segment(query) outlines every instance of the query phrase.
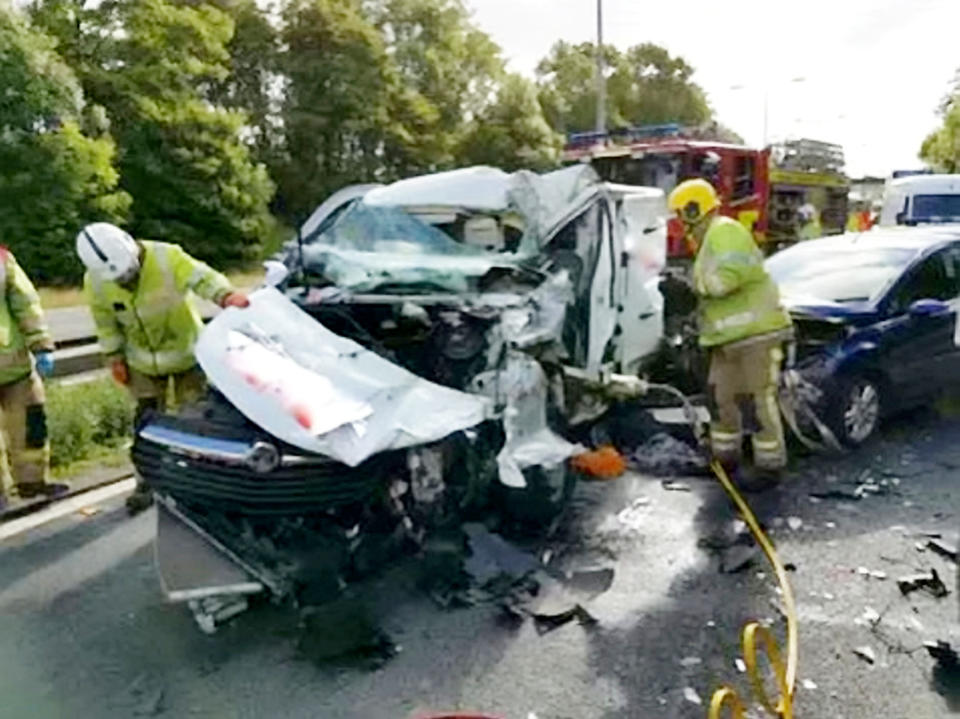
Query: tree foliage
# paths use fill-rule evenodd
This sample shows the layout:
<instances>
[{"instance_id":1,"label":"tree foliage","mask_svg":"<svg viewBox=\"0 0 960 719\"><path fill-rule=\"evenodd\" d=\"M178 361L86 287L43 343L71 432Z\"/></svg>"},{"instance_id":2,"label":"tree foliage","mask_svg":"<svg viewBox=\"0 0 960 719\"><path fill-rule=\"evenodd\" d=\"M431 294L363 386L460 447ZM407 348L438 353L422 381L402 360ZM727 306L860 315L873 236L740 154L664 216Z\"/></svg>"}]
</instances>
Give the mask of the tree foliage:
<instances>
[{"instance_id":1,"label":"tree foliage","mask_svg":"<svg viewBox=\"0 0 960 719\"><path fill-rule=\"evenodd\" d=\"M227 73L223 79L211 84L208 95L213 104L246 113L247 119L242 136L257 161L268 164L272 161L280 137L278 124L279 106L278 92L282 79L280 72L280 32L267 15L273 8L255 0L217 0L210 2L229 16L234 24L234 32L226 47L228 58L226 63ZM203 2L191 2L196 6Z\"/></svg>"},{"instance_id":2,"label":"tree foliage","mask_svg":"<svg viewBox=\"0 0 960 719\"><path fill-rule=\"evenodd\" d=\"M681 58L672 56L664 48L646 42L622 52L606 44L603 49L607 81L607 122L609 127L675 122L685 125L700 125L710 118L711 112L702 89L690 80L694 69ZM560 132L578 132L593 129L596 115L595 45L591 43L572 44L561 41L555 44L547 57L540 62L536 71L544 113L553 128Z\"/></svg>"},{"instance_id":3,"label":"tree foliage","mask_svg":"<svg viewBox=\"0 0 960 719\"><path fill-rule=\"evenodd\" d=\"M264 168L255 164L239 135L246 122L244 114L213 105L205 96L211 87L229 77L227 47L234 29L229 17L209 4L192 7L162 0L109 0L92 8L81 0L41 0L35 8L35 18L61 37L61 51L78 71L87 95L106 108L120 152L118 165L122 187L134 197L130 229L138 236L180 243L198 256L218 264L238 264L255 256L269 225L267 204L274 188Z\"/></svg>"},{"instance_id":4,"label":"tree foliage","mask_svg":"<svg viewBox=\"0 0 960 719\"><path fill-rule=\"evenodd\" d=\"M960 172L960 69L957 74L952 87L952 91L941 103L939 110L941 121L941 126L926 137L921 146L919 157L941 172L954 173Z\"/></svg>"},{"instance_id":5,"label":"tree foliage","mask_svg":"<svg viewBox=\"0 0 960 719\"><path fill-rule=\"evenodd\" d=\"M381 151L389 122L388 107L392 91L389 61L382 37L354 3L343 0L291 0L285 9L282 42L287 47L280 64L285 81L281 110L283 133L281 152L272 170L279 183L284 213L291 217L301 217L316 206L329 193L347 184L378 178L382 173Z\"/></svg>"},{"instance_id":6,"label":"tree foliage","mask_svg":"<svg viewBox=\"0 0 960 719\"><path fill-rule=\"evenodd\" d=\"M386 147L386 161L392 174L401 176L449 167L457 162L456 152L470 119L478 115L491 101L504 70L499 49L488 36L473 25L461 0L375 0L368 4L368 13L385 40L397 86L393 94L390 109L394 132Z\"/></svg>"},{"instance_id":7,"label":"tree foliage","mask_svg":"<svg viewBox=\"0 0 960 719\"><path fill-rule=\"evenodd\" d=\"M564 132L592 129L595 115L594 46L558 42L537 68L536 82L506 72L499 47L475 25L463 0L29 0L33 22L56 42L36 40L33 59L7 87L23 96L2 106L6 125L19 128L20 158L50 157L25 174L6 173L1 179L9 196L21 197L31 216L18 221L24 236L54 220L66 238L89 219L125 219L135 235L177 242L219 266L253 259L272 222L268 208L291 222L303 217L332 192L349 183L383 181L470 164L546 169L556 166ZM654 44L641 44L622 52L606 45L609 126L670 122L703 125L712 115L688 63ZM62 188L55 193L36 193L37 183ZM736 137L714 122L718 139ZM6 167L17 167L8 146ZM68 205L51 209L54 195ZM74 172L65 181L56 172Z\"/></svg>"},{"instance_id":8,"label":"tree foliage","mask_svg":"<svg viewBox=\"0 0 960 719\"><path fill-rule=\"evenodd\" d=\"M461 143L458 154L466 164L487 164L501 167L506 170L514 170L522 168L541 170L551 169L557 165L562 147L563 138L551 128L544 117L539 104L536 86L529 80L519 75L509 74L499 88L495 101L482 110L471 124Z\"/></svg>"},{"instance_id":9,"label":"tree foliage","mask_svg":"<svg viewBox=\"0 0 960 719\"><path fill-rule=\"evenodd\" d=\"M0 127L0 241L11 248L36 281L51 283L77 281L81 269L74 256L73 245L76 232L84 222L96 220L123 222L131 198L117 189L118 174L113 166L114 144L109 136L89 137L80 128L84 102L79 83L67 65L55 54L53 41L29 25L26 19L4 2L0 1Z\"/></svg>"}]
</instances>

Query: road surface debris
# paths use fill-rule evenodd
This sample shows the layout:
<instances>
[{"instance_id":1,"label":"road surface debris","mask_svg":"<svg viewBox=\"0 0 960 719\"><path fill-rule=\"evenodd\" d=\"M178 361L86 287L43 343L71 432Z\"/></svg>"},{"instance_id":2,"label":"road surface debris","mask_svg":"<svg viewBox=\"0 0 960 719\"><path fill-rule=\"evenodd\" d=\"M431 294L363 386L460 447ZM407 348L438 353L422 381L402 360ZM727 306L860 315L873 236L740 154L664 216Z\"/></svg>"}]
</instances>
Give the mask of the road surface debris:
<instances>
[{"instance_id":1,"label":"road surface debris","mask_svg":"<svg viewBox=\"0 0 960 719\"><path fill-rule=\"evenodd\" d=\"M945 597L950 593L935 569L932 569L928 572L902 577L897 580L897 587L905 597L915 591L922 590L939 599Z\"/></svg>"}]
</instances>

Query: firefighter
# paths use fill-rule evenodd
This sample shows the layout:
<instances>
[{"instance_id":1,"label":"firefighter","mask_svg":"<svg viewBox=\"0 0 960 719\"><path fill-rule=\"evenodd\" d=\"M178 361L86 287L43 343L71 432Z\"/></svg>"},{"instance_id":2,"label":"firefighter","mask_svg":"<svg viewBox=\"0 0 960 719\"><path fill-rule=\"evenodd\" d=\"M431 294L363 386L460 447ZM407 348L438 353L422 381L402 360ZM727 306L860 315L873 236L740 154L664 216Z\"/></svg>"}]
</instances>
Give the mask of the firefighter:
<instances>
[{"instance_id":1,"label":"firefighter","mask_svg":"<svg viewBox=\"0 0 960 719\"><path fill-rule=\"evenodd\" d=\"M224 276L189 255L177 245L150 241L136 241L125 231L108 223L94 223L83 228L76 238L77 253L87 269L84 287L94 320L100 345L115 381L127 387L136 402L136 425L140 426L151 411L165 412L171 400L176 405L199 396L205 388L205 377L196 362L193 349L203 323L191 295L195 294L224 307L246 307L250 303L245 294L235 290ZM145 488L141 487L127 506L134 511L149 503Z\"/></svg>"},{"instance_id":2,"label":"firefighter","mask_svg":"<svg viewBox=\"0 0 960 719\"><path fill-rule=\"evenodd\" d=\"M670 194L667 204L682 222L691 244L697 248L693 269L694 290L699 298L700 344L710 353L709 386L711 422L710 435L712 453L747 491L761 491L776 484L787 461L784 433L779 414L777 395L784 343L792 338L792 321L781 305L778 288L764 269L764 258L749 231L737 221L719 215L720 201L714 188L701 178L680 183ZM744 432L751 435L755 472L751 477L741 476L739 469Z\"/></svg>"},{"instance_id":3,"label":"firefighter","mask_svg":"<svg viewBox=\"0 0 960 719\"><path fill-rule=\"evenodd\" d=\"M3 286L4 301L0 307L0 406L3 441L0 464L0 511L6 508L11 490L15 488L21 498L40 496L54 497L68 491L67 484L49 482L49 447L44 403L45 397L41 376L49 376L54 369L53 341L45 320L36 289L9 250L0 246L0 282Z\"/></svg>"},{"instance_id":4,"label":"firefighter","mask_svg":"<svg viewBox=\"0 0 960 719\"><path fill-rule=\"evenodd\" d=\"M797 213L799 225L798 237L802 240L816 239L822 237L822 229L816 208L811 203L806 203L799 208Z\"/></svg>"}]
</instances>

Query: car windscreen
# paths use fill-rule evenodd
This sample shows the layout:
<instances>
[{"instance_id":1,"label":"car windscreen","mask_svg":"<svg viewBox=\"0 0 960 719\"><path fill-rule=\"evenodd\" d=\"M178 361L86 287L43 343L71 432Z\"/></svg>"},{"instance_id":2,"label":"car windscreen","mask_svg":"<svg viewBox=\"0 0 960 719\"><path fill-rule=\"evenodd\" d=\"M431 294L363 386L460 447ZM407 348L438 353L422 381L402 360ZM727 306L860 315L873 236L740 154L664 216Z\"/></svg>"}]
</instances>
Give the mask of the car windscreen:
<instances>
[{"instance_id":1,"label":"car windscreen","mask_svg":"<svg viewBox=\"0 0 960 719\"><path fill-rule=\"evenodd\" d=\"M912 220L922 222L955 222L960 220L960 194L924 194L912 196L913 205Z\"/></svg>"},{"instance_id":2,"label":"car windscreen","mask_svg":"<svg viewBox=\"0 0 960 719\"><path fill-rule=\"evenodd\" d=\"M440 230L412 216L402 209L388 206L370 206L361 201L355 201L340 212L331 222L323 223L316 233L306 238L305 243L312 245L323 245L343 251L398 255L421 255L455 257L475 257L487 254L485 250L457 242Z\"/></svg>"},{"instance_id":3,"label":"car windscreen","mask_svg":"<svg viewBox=\"0 0 960 719\"><path fill-rule=\"evenodd\" d=\"M836 303L855 303L871 301L896 276L900 274L916 254L915 250L889 247L873 248L866 245L834 246L815 242L794 246L767 259L766 268L778 285L782 295L790 297L805 297Z\"/></svg>"}]
</instances>

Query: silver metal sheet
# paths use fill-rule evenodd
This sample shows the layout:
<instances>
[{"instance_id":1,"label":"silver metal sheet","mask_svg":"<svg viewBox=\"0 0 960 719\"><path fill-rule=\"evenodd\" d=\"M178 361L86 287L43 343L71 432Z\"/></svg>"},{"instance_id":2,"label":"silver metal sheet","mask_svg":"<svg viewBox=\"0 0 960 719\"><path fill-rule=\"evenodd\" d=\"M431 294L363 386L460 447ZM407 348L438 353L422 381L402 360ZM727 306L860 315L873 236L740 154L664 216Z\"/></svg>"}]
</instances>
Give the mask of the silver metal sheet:
<instances>
[{"instance_id":1,"label":"silver metal sheet","mask_svg":"<svg viewBox=\"0 0 960 719\"><path fill-rule=\"evenodd\" d=\"M157 501L157 532L155 544L155 563L163 591L169 602L181 602L213 596L236 594L254 594L263 591L264 585L255 579L222 551L183 521L163 501Z\"/></svg>"}]
</instances>

